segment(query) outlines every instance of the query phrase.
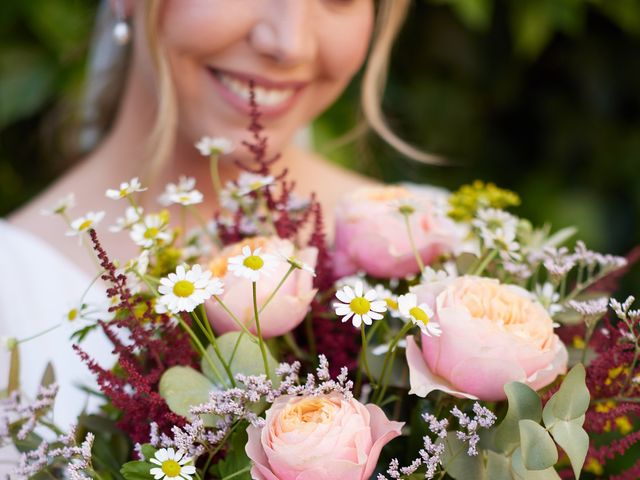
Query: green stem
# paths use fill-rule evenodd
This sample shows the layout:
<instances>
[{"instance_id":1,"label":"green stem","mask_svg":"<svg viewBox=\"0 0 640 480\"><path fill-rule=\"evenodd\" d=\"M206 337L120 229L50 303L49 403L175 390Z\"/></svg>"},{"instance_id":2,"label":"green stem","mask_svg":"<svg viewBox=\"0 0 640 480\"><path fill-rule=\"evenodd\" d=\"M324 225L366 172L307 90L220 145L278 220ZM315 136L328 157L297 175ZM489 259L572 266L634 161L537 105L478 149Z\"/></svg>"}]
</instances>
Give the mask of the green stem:
<instances>
[{"instance_id":1,"label":"green stem","mask_svg":"<svg viewBox=\"0 0 640 480\"><path fill-rule=\"evenodd\" d=\"M259 314L257 302L257 283L252 281L252 290L254 313L254 317L258 339L266 376L270 381L271 377L269 370L265 344L263 339L262 334L259 318Z\"/></svg>"},{"instance_id":2,"label":"green stem","mask_svg":"<svg viewBox=\"0 0 640 480\"><path fill-rule=\"evenodd\" d=\"M289 348L298 359L306 359L307 355L298 345L296 341L292 332L287 332L283 337L284 341Z\"/></svg>"},{"instance_id":3,"label":"green stem","mask_svg":"<svg viewBox=\"0 0 640 480\"><path fill-rule=\"evenodd\" d=\"M391 343L388 350L385 355L380 380L380 389L378 392L374 403L379 404L382 400L386 391L388 384L386 380L387 370L391 361L391 366L393 363L393 359L396 347L400 340L404 338L413 325L409 320L403 327L394 338Z\"/></svg>"},{"instance_id":4,"label":"green stem","mask_svg":"<svg viewBox=\"0 0 640 480\"><path fill-rule=\"evenodd\" d=\"M423 262L417 249L413 236L409 220L409 213L403 213L403 215L411 247L418 265L421 273L424 272L425 267Z\"/></svg>"},{"instance_id":5,"label":"green stem","mask_svg":"<svg viewBox=\"0 0 640 480\"><path fill-rule=\"evenodd\" d=\"M234 478L243 474L251 470L252 467L251 466L247 466L242 469L235 472L230 475L223 477L223 479L221 480L228 480Z\"/></svg>"},{"instance_id":6,"label":"green stem","mask_svg":"<svg viewBox=\"0 0 640 480\"><path fill-rule=\"evenodd\" d=\"M61 322L40 332L23 339L18 340L17 343L19 344L24 343L44 335L60 327L63 323L64 322Z\"/></svg>"},{"instance_id":7,"label":"green stem","mask_svg":"<svg viewBox=\"0 0 640 480\"><path fill-rule=\"evenodd\" d=\"M189 326L182 318L180 314L176 314L175 316L182 327L188 334L207 363L222 385L226 384L224 378L211 358L206 351L206 350L197 336Z\"/></svg>"},{"instance_id":8,"label":"green stem","mask_svg":"<svg viewBox=\"0 0 640 480\"><path fill-rule=\"evenodd\" d=\"M250 337L251 341L256 342L257 340L256 336L240 321L226 305L218 295L214 295L213 299L214 298L223 309L234 321L241 329L242 331Z\"/></svg>"},{"instance_id":9,"label":"green stem","mask_svg":"<svg viewBox=\"0 0 640 480\"><path fill-rule=\"evenodd\" d=\"M232 371L222 355L218 347L215 335L212 330L211 326L206 316L206 312L203 307L201 311L203 312L203 319L200 319L195 310L191 314L209 341L215 353L226 372L233 387L236 386Z\"/></svg>"},{"instance_id":10,"label":"green stem","mask_svg":"<svg viewBox=\"0 0 640 480\"><path fill-rule=\"evenodd\" d=\"M477 275L475 276L481 275L493 259L498 255L498 249L493 249L486 254L484 258L480 259L478 265L471 269L469 275Z\"/></svg>"},{"instance_id":11,"label":"green stem","mask_svg":"<svg viewBox=\"0 0 640 480\"><path fill-rule=\"evenodd\" d=\"M375 386L374 379L371 373L366 355L367 347L367 340L365 330L365 326L363 323L361 326L361 339L362 343L361 358L362 364L364 368L366 374L372 386Z\"/></svg>"},{"instance_id":12,"label":"green stem","mask_svg":"<svg viewBox=\"0 0 640 480\"><path fill-rule=\"evenodd\" d=\"M291 265L291 266L270 295L259 310L259 313L262 313L266 307L272 300L290 275L296 268L295 266Z\"/></svg>"},{"instance_id":13,"label":"green stem","mask_svg":"<svg viewBox=\"0 0 640 480\"><path fill-rule=\"evenodd\" d=\"M221 182L219 174L219 153L213 153L210 157L210 171L213 187L217 197L220 197L223 188Z\"/></svg>"}]
</instances>

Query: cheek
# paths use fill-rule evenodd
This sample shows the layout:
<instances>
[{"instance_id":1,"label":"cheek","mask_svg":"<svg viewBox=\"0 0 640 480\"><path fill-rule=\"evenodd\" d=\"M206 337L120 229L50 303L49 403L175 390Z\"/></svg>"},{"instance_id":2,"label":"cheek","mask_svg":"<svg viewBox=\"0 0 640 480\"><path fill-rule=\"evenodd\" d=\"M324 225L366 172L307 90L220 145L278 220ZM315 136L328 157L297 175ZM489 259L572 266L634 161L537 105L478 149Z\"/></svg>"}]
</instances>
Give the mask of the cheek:
<instances>
[{"instance_id":1,"label":"cheek","mask_svg":"<svg viewBox=\"0 0 640 480\"><path fill-rule=\"evenodd\" d=\"M373 6L371 1L360 1L360 7L352 12L348 16L336 18L333 22L320 23L317 28L320 48L320 55L324 73L327 78L346 82L351 79L362 65L366 57L373 26Z\"/></svg>"}]
</instances>

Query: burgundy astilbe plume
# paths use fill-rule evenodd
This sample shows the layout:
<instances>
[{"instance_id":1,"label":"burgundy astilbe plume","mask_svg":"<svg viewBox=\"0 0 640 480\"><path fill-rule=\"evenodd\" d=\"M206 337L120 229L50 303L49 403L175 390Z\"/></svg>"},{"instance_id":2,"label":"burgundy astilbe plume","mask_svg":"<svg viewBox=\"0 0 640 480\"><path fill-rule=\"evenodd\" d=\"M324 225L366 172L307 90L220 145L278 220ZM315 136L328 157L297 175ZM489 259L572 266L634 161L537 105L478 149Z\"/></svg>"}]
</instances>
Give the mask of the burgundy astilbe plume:
<instances>
[{"instance_id":1,"label":"burgundy astilbe plume","mask_svg":"<svg viewBox=\"0 0 640 480\"><path fill-rule=\"evenodd\" d=\"M129 435L132 441L143 443L149 440L149 423L156 422L162 431L168 433L173 425L183 426L185 419L170 411L165 401L157 392L159 379L168 368L178 365L197 366L197 356L193 350L185 333L165 315L156 315L149 300L131 294L125 274L119 274L100 244L95 231L91 230L90 235L94 248L104 272L102 279L109 284L107 295L117 303L109 309L117 312L116 319L106 322L99 322L105 334L113 345L113 352L117 357L118 370L107 370L99 365L77 345L73 347L96 377L101 390L123 414L117 425Z\"/></svg>"}]
</instances>

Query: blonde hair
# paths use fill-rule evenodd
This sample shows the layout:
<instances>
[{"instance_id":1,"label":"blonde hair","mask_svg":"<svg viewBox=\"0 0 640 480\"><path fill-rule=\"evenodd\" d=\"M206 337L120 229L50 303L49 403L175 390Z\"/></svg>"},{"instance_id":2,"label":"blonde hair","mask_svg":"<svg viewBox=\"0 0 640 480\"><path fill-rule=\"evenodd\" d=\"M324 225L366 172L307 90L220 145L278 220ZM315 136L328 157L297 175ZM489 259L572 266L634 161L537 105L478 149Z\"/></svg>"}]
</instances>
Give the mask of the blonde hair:
<instances>
[{"instance_id":1,"label":"blonde hair","mask_svg":"<svg viewBox=\"0 0 640 480\"><path fill-rule=\"evenodd\" d=\"M413 159L427 163L442 163L442 159L424 152L404 141L394 133L387 123L382 110L382 97L385 89L390 56L393 44L407 15L411 0L380 0L377 6L378 12L368 60L364 72L361 93L361 105L364 116L364 130L370 128L399 152ZM158 0L146 0L146 33L151 52L158 75L158 105L155 123L149 141L150 155L152 160L149 166L149 174L153 176L158 172L170 156L175 143L177 126L178 107L169 63L159 40L159 16L162 2Z\"/></svg>"}]
</instances>

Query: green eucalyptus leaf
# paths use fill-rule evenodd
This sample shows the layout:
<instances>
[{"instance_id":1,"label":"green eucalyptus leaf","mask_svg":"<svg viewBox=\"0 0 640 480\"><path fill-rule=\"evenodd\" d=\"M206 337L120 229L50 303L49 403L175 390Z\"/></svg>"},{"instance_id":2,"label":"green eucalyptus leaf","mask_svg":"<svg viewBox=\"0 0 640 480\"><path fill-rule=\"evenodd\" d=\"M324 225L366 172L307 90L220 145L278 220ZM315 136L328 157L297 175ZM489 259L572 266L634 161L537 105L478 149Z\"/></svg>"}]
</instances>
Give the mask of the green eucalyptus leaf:
<instances>
[{"instance_id":1,"label":"green eucalyptus leaf","mask_svg":"<svg viewBox=\"0 0 640 480\"><path fill-rule=\"evenodd\" d=\"M553 397L557 397L553 406L553 412L556 417L563 420L572 420L584 415L589 405L590 399L590 395L585 382L585 378L586 374L584 365L578 364L572 368L563 381L559 389Z\"/></svg>"},{"instance_id":2,"label":"green eucalyptus leaf","mask_svg":"<svg viewBox=\"0 0 640 480\"><path fill-rule=\"evenodd\" d=\"M514 478L510 471L510 459L505 455L489 450L487 453L487 461L485 473L485 478L492 480L513 480Z\"/></svg>"},{"instance_id":3,"label":"green eucalyptus leaf","mask_svg":"<svg viewBox=\"0 0 640 480\"><path fill-rule=\"evenodd\" d=\"M259 375L265 373L259 344L252 342L248 335L241 332L230 332L220 336L216 340L218 349L222 357L229 366L231 371L234 376L239 373L246 375ZM213 348L210 345L207 349L207 353L218 370L224 375L225 369ZM207 361L204 358L201 364L203 374L213 382L217 382L217 379ZM267 362L269 366L271 377L275 379L275 371L279 365L278 363L267 348Z\"/></svg>"},{"instance_id":4,"label":"green eucalyptus leaf","mask_svg":"<svg viewBox=\"0 0 640 480\"><path fill-rule=\"evenodd\" d=\"M181 366L176 366L167 370L162 376L159 385L159 393L166 401L170 409L174 412L187 418L191 418L189 411L190 407L208 402L211 392L215 390L216 386L206 377L192 368ZM206 426L215 426L217 422L217 418L212 415L203 415L202 417Z\"/></svg>"},{"instance_id":5,"label":"green eucalyptus leaf","mask_svg":"<svg viewBox=\"0 0 640 480\"><path fill-rule=\"evenodd\" d=\"M514 479L515 480L560 480L560 477L554 468L550 467L544 470L527 470L523 463L521 448L517 448L512 455L511 468L511 473Z\"/></svg>"},{"instance_id":6,"label":"green eucalyptus leaf","mask_svg":"<svg viewBox=\"0 0 640 480\"><path fill-rule=\"evenodd\" d=\"M120 472L126 480L149 480L152 476L149 471L156 465L147 462L139 461L132 461L124 464L121 469Z\"/></svg>"},{"instance_id":7,"label":"green eucalyptus leaf","mask_svg":"<svg viewBox=\"0 0 640 480\"><path fill-rule=\"evenodd\" d=\"M520 440L520 436L519 421L525 419L533 420L535 422L539 422L542 416L542 407L540 399L535 391L523 383L517 382L512 382L504 385L504 390L507 396L508 402L508 410L505 417L495 431L495 444L499 451L506 452L511 450L519 444Z\"/></svg>"},{"instance_id":8,"label":"green eucalyptus leaf","mask_svg":"<svg viewBox=\"0 0 640 480\"><path fill-rule=\"evenodd\" d=\"M557 444L565 451L571 463L574 472L575 478L579 478L581 470L585 461L589 445L589 439L588 435L582 427L584 420L583 416L573 421L559 421L554 424L550 431Z\"/></svg>"},{"instance_id":9,"label":"green eucalyptus leaf","mask_svg":"<svg viewBox=\"0 0 640 480\"><path fill-rule=\"evenodd\" d=\"M548 432L536 422L531 420L526 419L519 422L520 432L520 439L523 465L528 470L544 470L553 466L558 460L558 454L556 446Z\"/></svg>"},{"instance_id":10,"label":"green eucalyptus leaf","mask_svg":"<svg viewBox=\"0 0 640 480\"><path fill-rule=\"evenodd\" d=\"M437 441L444 442L445 448L442 460L442 464L448 475L457 480L474 479L480 480L484 479L484 471L482 455L469 456L467 452L469 446L464 442L458 439L455 432L448 432L446 439Z\"/></svg>"}]
</instances>

